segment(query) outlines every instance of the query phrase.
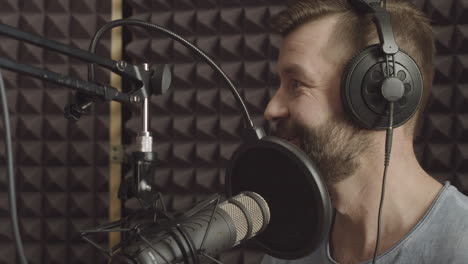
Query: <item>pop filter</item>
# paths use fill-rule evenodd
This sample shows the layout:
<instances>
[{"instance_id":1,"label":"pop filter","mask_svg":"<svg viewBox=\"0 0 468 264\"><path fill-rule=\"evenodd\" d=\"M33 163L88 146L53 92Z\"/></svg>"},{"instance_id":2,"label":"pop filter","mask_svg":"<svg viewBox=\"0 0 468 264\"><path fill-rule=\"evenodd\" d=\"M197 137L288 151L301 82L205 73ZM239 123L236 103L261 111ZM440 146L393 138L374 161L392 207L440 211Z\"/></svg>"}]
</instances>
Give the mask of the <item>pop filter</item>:
<instances>
[{"instance_id":1,"label":"pop filter","mask_svg":"<svg viewBox=\"0 0 468 264\"><path fill-rule=\"evenodd\" d=\"M264 252L274 257L282 259L297 259L307 256L317 249L328 237L332 219L332 210L330 198L325 184L311 160L296 146L286 141L276 137L267 136L244 145L239 148L233 155L228 165L226 173L226 190L228 195L232 196L244 191L251 191L260 194L266 201L270 208L271 219L269 224L263 233L254 238Z\"/></svg>"}]
</instances>

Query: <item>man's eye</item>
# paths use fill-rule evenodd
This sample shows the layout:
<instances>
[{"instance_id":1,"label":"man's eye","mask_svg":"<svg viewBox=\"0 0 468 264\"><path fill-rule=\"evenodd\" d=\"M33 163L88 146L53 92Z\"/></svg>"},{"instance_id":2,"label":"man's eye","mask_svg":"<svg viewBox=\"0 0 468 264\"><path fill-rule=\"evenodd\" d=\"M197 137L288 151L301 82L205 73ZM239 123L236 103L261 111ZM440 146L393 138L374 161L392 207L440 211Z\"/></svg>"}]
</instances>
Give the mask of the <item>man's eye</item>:
<instances>
[{"instance_id":1,"label":"man's eye","mask_svg":"<svg viewBox=\"0 0 468 264\"><path fill-rule=\"evenodd\" d=\"M303 86L303 85L300 81L294 80L293 79L291 86L293 89L299 88L299 87Z\"/></svg>"}]
</instances>

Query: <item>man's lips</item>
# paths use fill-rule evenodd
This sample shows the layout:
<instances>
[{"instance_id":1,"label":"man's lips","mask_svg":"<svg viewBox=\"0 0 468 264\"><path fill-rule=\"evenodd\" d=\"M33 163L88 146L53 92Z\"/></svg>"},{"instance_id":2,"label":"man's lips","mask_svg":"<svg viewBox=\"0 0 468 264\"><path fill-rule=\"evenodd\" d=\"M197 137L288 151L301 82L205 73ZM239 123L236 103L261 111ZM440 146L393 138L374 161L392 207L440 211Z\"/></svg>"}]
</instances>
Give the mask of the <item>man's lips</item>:
<instances>
[{"instance_id":1,"label":"man's lips","mask_svg":"<svg viewBox=\"0 0 468 264\"><path fill-rule=\"evenodd\" d=\"M284 125L283 126L279 125L275 131L273 132L273 136L279 137L280 138L300 148L301 144L300 136L297 134L295 132L294 128L290 126L289 127Z\"/></svg>"},{"instance_id":2,"label":"man's lips","mask_svg":"<svg viewBox=\"0 0 468 264\"><path fill-rule=\"evenodd\" d=\"M295 137L293 138L287 139L288 142L298 147L299 149L301 146L299 137Z\"/></svg>"}]
</instances>

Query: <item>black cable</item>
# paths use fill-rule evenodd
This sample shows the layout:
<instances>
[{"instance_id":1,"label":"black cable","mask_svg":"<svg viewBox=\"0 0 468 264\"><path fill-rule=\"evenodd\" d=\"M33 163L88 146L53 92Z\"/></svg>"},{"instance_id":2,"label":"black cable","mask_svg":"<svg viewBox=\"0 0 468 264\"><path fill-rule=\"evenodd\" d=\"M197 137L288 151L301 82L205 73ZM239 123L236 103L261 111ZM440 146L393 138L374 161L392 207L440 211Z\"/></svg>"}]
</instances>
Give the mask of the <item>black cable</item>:
<instances>
[{"instance_id":1,"label":"black cable","mask_svg":"<svg viewBox=\"0 0 468 264\"><path fill-rule=\"evenodd\" d=\"M245 104L242 99L239 93L232 82L223 70L205 53L197 47L177 34L156 24L152 24L147 22L133 19L118 19L104 24L95 34L90 44L89 51L95 54L96 47L102 35L107 31L115 27L122 26L137 26L156 31L175 40L188 48L196 54L216 72L219 73L227 86L233 94L237 102L241 107L245 119L250 127L254 128L253 122ZM94 83L95 75L95 64L88 64L88 80Z\"/></svg>"},{"instance_id":2,"label":"black cable","mask_svg":"<svg viewBox=\"0 0 468 264\"><path fill-rule=\"evenodd\" d=\"M13 155L11 134L10 121L8 106L6 96L6 90L3 78L1 71L0 72L0 95L2 104L3 116L4 128L5 132L4 134L6 150L8 181L8 192L10 212L11 222L13 229L13 233L17 250L18 255L22 264L28 264L27 260L25 256L20 233L18 221L16 198L16 190L14 174L14 159Z\"/></svg>"},{"instance_id":3,"label":"black cable","mask_svg":"<svg viewBox=\"0 0 468 264\"><path fill-rule=\"evenodd\" d=\"M391 150L392 145L393 129L394 102L389 102L389 125L386 132L385 152L384 171L382 182L381 196L380 201L378 215L377 235L372 264L375 264L376 259L378 251L380 240L381 218L383 207L385 192L385 187L387 172L389 165Z\"/></svg>"}]
</instances>

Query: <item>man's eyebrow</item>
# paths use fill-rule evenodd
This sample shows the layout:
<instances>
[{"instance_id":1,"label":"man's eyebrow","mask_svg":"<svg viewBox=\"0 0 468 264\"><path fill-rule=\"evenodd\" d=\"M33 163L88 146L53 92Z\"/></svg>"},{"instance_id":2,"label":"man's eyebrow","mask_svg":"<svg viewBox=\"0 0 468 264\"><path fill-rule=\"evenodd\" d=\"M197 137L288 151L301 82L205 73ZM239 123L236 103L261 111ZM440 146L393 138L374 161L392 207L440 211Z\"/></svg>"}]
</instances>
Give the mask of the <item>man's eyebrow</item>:
<instances>
[{"instance_id":1,"label":"man's eyebrow","mask_svg":"<svg viewBox=\"0 0 468 264\"><path fill-rule=\"evenodd\" d=\"M303 67L298 64L291 64L289 65L288 65L282 69L281 68L282 73L290 75L294 75L299 77L304 78L311 81L312 78L311 73L306 72Z\"/></svg>"}]
</instances>

